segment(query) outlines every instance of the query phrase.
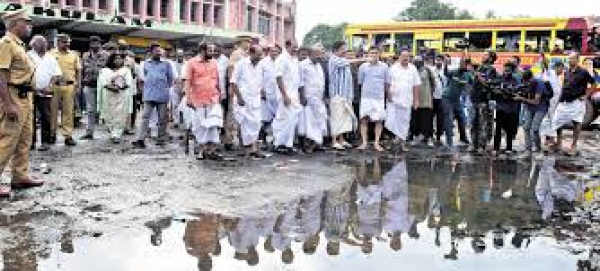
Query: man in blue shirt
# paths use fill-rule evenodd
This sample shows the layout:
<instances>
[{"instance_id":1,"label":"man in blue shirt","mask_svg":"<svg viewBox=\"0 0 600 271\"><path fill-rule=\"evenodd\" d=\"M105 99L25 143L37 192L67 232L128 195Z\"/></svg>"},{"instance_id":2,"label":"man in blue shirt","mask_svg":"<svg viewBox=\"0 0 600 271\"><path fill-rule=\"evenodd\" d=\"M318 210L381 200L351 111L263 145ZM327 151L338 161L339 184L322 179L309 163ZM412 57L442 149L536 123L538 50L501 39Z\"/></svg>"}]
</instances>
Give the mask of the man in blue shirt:
<instances>
[{"instance_id":1,"label":"man in blue shirt","mask_svg":"<svg viewBox=\"0 0 600 271\"><path fill-rule=\"evenodd\" d=\"M549 104L548 94L553 90L548 90L544 81L533 78L533 74L530 70L526 70L522 75L523 84L526 86L526 90L523 96L518 96L515 100L523 102L523 118L524 122L523 127L525 134L525 145L526 149L525 158L530 157L534 151L538 152L542 151L540 131L541 123L548 110ZM535 151L533 148L533 143L535 143Z\"/></svg>"},{"instance_id":2,"label":"man in blue shirt","mask_svg":"<svg viewBox=\"0 0 600 271\"><path fill-rule=\"evenodd\" d=\"M173 84L174 78L173 70L169 62L163 58L164 52L159 43L153 43L150 47L151 58L142 63L141 74L143 94L144 109L143 114L142 124L140 128L137 140L133 143L134 147L141 148L146 148L145 140L149 133L149 127L150 119L155 108L158 114L158 136L157 145L164 145L168 138L167 133L168 116L167 114L168 110L169 92Z\"/></svg>"}]
</instances>

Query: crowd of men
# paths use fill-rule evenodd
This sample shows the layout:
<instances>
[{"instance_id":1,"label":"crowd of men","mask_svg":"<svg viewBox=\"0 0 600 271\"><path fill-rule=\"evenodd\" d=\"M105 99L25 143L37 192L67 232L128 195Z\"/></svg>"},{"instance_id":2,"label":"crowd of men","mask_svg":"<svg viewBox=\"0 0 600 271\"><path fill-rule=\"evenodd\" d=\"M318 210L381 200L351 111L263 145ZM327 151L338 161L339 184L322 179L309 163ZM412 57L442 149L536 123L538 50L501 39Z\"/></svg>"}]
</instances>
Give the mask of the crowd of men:
<instances>
[{"instance_id":1,"label":"crowd of men","mask_svg":"<svg viewBox=\"0 0 600 271\"><path fill-rule=\"evenodd\" d=\"M0 42L0 98L3 102L0 133L8 135L0 138L0 170L12 160L12 188L27 188L42 185L42 181L29 177L29 149L47 150L57 143L58 127L67 147L78 144L73 136L78 92L83 93L87 112L86 133L80 140L95 140L98 124L106 124L112 143L120 144L126 134L137 134L132 146L144 149L153 126L157 127L156 145L165 145L170 139L168 128L190 131L197 146L197 159L223 160L223 150L243 148L247 157L261 159L266 157L262 151L266 145L278 153L293 155L300 149L307 153L323 150L325 145L337 151L353 148L366 150L373 135L373 150L382 151L391 148L403 152L411 145L437 146L455 151L454 124L456 119L461 144L469 146L469 150L481 154L499 155L503 135L506 146L503 152L511 153L519 125L525 132L525 156L539 155L543 150L542 137L548 138L549 150L562 150L562 126L574 122L574 138L566 153L575 153L585 110L586 89L595 83L589 71L579 65L580 54L570 53L568 63L556 63L551 68L546 59L541 60L542 72L535 75L529 70L521 70L518 57L505 64L501 72L495 69L496 54L488 51L479 65L464 57L457 69L450 69L450 57L426 50L414 57L408 48L400 49L395 58L383 59L379 48L371 47L365 55L358 56L342 42L335 43L330 54L319 44L302 49L289 40L284 46L255 44L250 37L239 37L235 45L220 45L204 42L190 54L178 49L170 59L159 43L152 43L148 49L147 59L137 60L124 41L104 43L99 37L90 37L90 50L82 55L70 49L70 37L64 34L58 35L55 49L49 50L48 41L42 36L33 36L28 54L22 41L30 36L31 21L23 11L5 14L8 34ZM9 195L11 186L1 185L0 196ZM37 147L36 132L37 122L41 130L41 145ZM136 126L137 111L142 111L141 123ZM487 147L493 137L493 147Z\"/></svg>"}]
</instances>

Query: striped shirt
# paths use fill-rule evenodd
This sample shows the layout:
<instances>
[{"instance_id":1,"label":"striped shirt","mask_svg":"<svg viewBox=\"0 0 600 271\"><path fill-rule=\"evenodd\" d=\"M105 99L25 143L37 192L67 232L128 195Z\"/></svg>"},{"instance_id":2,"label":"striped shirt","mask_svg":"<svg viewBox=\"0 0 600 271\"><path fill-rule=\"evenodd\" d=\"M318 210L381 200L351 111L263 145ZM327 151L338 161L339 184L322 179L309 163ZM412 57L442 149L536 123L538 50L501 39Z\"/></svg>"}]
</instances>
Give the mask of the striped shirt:
<instances>
[{"instance_id":1,"label":"striped shirt","mask_svg":"<svg viewBox=\"0 0 600 271\"><path fill-rule=\"evenodd\" d=\"M328 67L329 73L329 97L333 97L337 96L344 97L347 101L351 102L354 97L354 92L352 75L350 63L347 59L332 55L330 58Z\"/></svg>"}]
</instances>

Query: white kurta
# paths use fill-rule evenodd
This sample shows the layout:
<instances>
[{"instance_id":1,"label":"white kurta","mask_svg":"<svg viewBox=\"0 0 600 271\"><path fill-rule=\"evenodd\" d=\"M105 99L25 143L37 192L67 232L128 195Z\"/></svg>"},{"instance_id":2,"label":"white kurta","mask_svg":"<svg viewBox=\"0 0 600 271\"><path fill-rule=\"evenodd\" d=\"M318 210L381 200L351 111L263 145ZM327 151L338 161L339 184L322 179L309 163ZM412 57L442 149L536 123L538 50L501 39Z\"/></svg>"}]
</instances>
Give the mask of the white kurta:
<instances>
[{"instance_id":1,"label":"white kurta","mask_svg":"<svg viewBox=\"0 0 600 271\"><path fill-rule=\"evenodd\" d=\"M274 138L273 145L278 146L293 147L294 140L302 107L300 106L298 89L299 85L299 64L297 59L289 57L280 57L277 61L277 77L282 77L284 86L291 101L290 106L285 106L282 98L280 97L276 115L272 123L273 135Z\"/></svg>"},{"instance_id":2,"label":"white kurta","mask_svg":"<svg viewBox=\"0 0 600 271\"><path fill-rule=\"evenodd\" d=\"M326 135L328 126L327 123L327 111L323 100L325 84L325 79L323 69L319 63L312 63L309 58L300 64L300 86L304 88L305 98L306 96L307 104L303 109L300 115L298 129L298 134L304 136L318 144L323 144L323 137Z\"/></svg>"},{"instance_id":3,"label":"white kurta","mask_svg":"<svg viewBox=\"0 0 600 271\"><path fill-rule=\"evenodd\" d=\"M540 127L540 134L542 137L549 136L556 137L556 130L553 130L552 123L559 100L561 93L562 88L562 84L561 80L554 70L550 70L545 72L540 75L540 79L544 81L548 81L552 87L553 92L553 96L549 103L548 111L543 120Z\"/></svg>"},{"instance_id":4,"label":"white kurta","mask_svg":"<svg viewBox=\"0 0 600 271\"><path fill-rule=\"evenodd\" d=\"M264 88L265 96L261 105L262 120L266 122L271 122L275 116L278 106L278 96L280 95L280 91L278 86L276 77L277 77L276 63L272 58L266 57L260 61L259 66L261 70L263 77L263 84Z\"/></svg>"},{"instance_id":5,"label":"white kurta","mask_svg":"<svg viewBox=\"0 0 600 271\"><path fill-rule=\"evenodd\" d=\"M100 72L97 84L98 93L97 97L98 101L97 104L100 114L100 118L104 120L113 138L120 138L122 135L126 126L129 115L132 111L132 94L134 82L130 69L125 67L115 71L104 67ZM120 85L124 85L128 87L117 92L111 91L107 89L107 86L113 83Z\"/></svg>"},{"instance_id":6,"label":"white kurta","mask_svg":"<svg viewBox=\"0 0 600 271\"><path fill-rule=\"evenodd\" d=\"M217 103L212 105L192 109L192 131L196 139L197 143L201 144L212 143L216 144L220 142L219 135L219 129L223 127L223 111L221 105Z\"/></svg>"},{"instance_id":7,"label":"white kurta","mask_svg":"<svg viewBox=\"0 0 600 271\"><path fill-rule=\"evenodd\" d=\"M410 124L412 108L414 102L413 91L415 86L421 85L420 76L415 66L411 64L404 68L399 62L390 67L387 80L390 85L390 95L391 102L388 102L386 110L387 112L387 116L385 124L386 128L399 138L405 141L408 135Z\"/></svg>"},{"instance_id":8,"label":"white kurta","mask_svg":"<svg viewBox=\"0 0 600 271\"><path fill-rule=\"evenodd\" d=\"M240 126L240 131L242 142L245 146L251 145L257 141L262 124L261 111L261 95L260 91L262 87L262 75L258 66L251 63L250 58L244 58L237 63L234 68L231 79L231 83L233 83L237 86L245 104L244 106L239 106L237 99L234 102L234 115Z\"/></svg>"}]
</instances>

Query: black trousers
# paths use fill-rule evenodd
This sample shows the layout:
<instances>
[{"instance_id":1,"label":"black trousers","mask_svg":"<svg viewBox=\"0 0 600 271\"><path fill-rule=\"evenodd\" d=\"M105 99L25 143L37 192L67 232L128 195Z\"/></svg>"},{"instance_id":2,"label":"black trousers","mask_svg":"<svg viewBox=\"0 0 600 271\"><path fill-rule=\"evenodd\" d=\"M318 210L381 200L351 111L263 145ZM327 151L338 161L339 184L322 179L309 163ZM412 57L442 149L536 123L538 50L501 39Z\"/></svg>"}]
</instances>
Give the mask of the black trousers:
<instances>
[{"instance_id":1,"label":"black trousers","mask_svg":"<svg viewBox=\"0 0 600 271\"><path fill-rule=\"evenodd\" d=\"M437 140L441 140L441 136L443 135L444 131L444 113L442 103L442 99L434 99L433 102L433 116L435 119L435 125L436 123L435 130L436 138Z\"/></svg>"},{"instance_id":2,"label":"black trousers","mask_svg":"<svg viewBox=\"0 0 600 271\"><path fill-rule=\"evenodd\" d=\"M34 106L33 131L32 146L35 146L37 142L37 137L38 127L36 124L36 119L40 123L39 127L41 128L41 144L50 144L52 136L51 131L51 111L52 97L43 97L36 95L34 98Z\"/></svg>"},{"instance_id":3,"label":"black trousers","mask_svg":"<svg viewBox=\"0 0 600 271\"><path fill-rule=\"evenodd\" d=\"M512 151L512 144L516 136L518 130L519 124L519 112L513 113L497 110L496 113L496 119L495 124L496 124L494 136L494 150L498 151L500 148L502 134L504 131L506 142L506 150Z\"/></svg>"},{"instance_id":4,"label":"black trousers","mask_svg":"<svg viewBox=\"0 0 600 271\"><path fill-rule=\"evenodd\" d=\"M429 139L433 137L433 108L419 108L413 110L412 113L410 127L410 139L416 136L422 135L425 139Z\"/></svg>"}]
</instances>

